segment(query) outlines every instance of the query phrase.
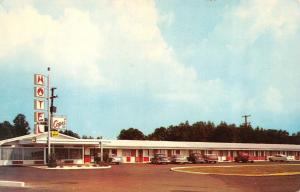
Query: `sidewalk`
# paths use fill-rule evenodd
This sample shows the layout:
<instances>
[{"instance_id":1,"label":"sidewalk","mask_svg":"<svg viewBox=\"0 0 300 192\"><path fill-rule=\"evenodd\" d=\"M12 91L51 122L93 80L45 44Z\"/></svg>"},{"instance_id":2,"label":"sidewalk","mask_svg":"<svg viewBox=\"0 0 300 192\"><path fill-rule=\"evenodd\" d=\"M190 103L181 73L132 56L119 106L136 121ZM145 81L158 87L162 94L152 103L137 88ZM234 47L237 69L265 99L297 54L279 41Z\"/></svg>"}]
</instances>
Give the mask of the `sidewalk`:
<instances>
[{"instance_id":1,"label":"sidewalk","mask_svg":"<svg viewBox=\"0 0 300 192\"><path fill-rule=\"evenodd\" d=\"M107 169L111 168L110 164L109 166L105 166L91 165L65 165L63 166L58 166L54 168L51 168L47 166L32 166L30 167L42 169L59 170L75 170L92 169Z\"/></svg>"},{"instance_id":2,"label":"sidewalk","mask_svg":"<svg viewBox=\"0 0 300 192\"><path fill-rule=\"evenodd\" d=\"M25 187L25 183L24 182L14 181L6 181L0 180L0 187Z\"/></svg>"}]
</instances>

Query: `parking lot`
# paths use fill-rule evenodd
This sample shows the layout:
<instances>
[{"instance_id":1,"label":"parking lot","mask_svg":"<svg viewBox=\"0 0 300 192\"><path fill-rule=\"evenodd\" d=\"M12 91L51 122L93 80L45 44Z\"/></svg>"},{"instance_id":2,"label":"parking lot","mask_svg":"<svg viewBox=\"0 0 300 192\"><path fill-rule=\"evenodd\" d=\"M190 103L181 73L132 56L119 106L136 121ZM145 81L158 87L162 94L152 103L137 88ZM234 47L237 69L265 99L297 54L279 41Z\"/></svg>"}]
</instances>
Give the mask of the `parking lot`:
<instances>
[{"instance_id":1,"label":"parking lot","mask_svg":"<svg viewBox=\"0 0 300 192\"><path fill-rule=\"evenodd\" d=\"M77 191L86 191L125 192L123 191L138 192L154 191L163 192L193 192L212 191L253 192L262 191L295 192L300 190L300 175L286 176L253 177L231 176L209 175L199 175L169 171L171 167L183 165L170 165L134 164L124 164L122 165L114 165L111 169L99 170L48 170L29 167L0 167L0 180L7 180L24 181L28 187L20 189L16 188L0 188L0 191ZM224 165L237 165L234 163L227 163ZM217 163L221 166L225 164ZM257 164L265 164L263 163L254 163ZM187 166L194 166L192 165L184 165ZM264 163L269 165L271 163ZM210 166L206 164L204 166Z\"/></svg>"}]
</instances>

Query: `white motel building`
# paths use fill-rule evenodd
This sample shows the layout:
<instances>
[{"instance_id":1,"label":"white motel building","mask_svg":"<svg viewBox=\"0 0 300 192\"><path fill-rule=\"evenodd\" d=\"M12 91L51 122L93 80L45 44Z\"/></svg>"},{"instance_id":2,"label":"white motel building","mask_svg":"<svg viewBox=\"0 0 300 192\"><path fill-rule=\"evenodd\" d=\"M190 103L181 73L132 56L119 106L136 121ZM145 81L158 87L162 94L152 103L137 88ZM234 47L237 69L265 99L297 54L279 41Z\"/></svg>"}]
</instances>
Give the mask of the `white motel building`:
<instances>
[{"instance_id":1,"label":"white motel building","mask_svg":"<svg viewBox=\"0 0 300 192\"><path fill-rule=\"evenodd\" d=\"M56 158L65 164L89 164L94 163L94 159L102 150L104 154L114 155L122 157L124 163L148 163L155 153L163 153L167 156L171 156L177 154L188 157L189 153L198 152L204 154L217 154L220 162L233 161L234 157L241 151L249 153L256 161L264 161L268 159L268 156L279 154L287 155L289 160L300 160L300 145L282 144L267 144L233 143L198 142L185 142L163 141L131 140L110 140L88 139L80 139L61 134L59 136L51 138L51 149L56 153ZM47 138L48 132L37 134L32 134L13 138L0 141L0 165L42 165L46 164L47 154Z\"/></svg>"}]
</instances>

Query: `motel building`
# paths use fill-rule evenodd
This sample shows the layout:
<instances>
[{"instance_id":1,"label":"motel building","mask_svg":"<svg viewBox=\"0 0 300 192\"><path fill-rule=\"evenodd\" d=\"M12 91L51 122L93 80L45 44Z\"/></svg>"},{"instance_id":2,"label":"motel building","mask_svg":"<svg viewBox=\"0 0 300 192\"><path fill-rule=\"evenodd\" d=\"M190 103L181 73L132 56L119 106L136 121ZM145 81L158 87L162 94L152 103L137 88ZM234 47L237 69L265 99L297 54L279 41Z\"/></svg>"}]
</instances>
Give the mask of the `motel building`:
<instances>
[{"instance_id":1,"label":"motel building","mask_svg":"<svg viewBox=\"0 0 300 192\"><path fill-rule=\"evenodd\" d=\"M238 143L225 143L203 142L185 142L163 141L131 140L118 140L80 139L61 134L59 136L51 138L51 151L55 153L57 159L64 164L93 164L95 157L103 152L104 155L115 155L123 158L123 163L149 163L151 158L157 153L163 153L169 157L176 154L188 157L190 153L198 152L204 154L217 154L220 162L226 162L233 161L238 152L246 152L253 156L256 161L266 161L270 155L283 154L287 156L289 160L300 160L300 145L280 144L260 144ZM0 141L0 165L45 165L47 157L47 138L48 132L37 134L32 134L13 138Z\"/></svg>"}]
</instances>

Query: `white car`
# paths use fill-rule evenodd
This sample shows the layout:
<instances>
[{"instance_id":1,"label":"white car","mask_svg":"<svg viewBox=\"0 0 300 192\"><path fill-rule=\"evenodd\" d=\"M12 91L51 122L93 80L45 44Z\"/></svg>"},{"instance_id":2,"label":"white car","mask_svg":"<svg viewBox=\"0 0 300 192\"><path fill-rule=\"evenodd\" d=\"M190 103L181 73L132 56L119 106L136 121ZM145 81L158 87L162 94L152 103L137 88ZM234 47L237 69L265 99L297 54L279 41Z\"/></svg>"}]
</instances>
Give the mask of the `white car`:
<instances>
[{"instance_id":1,"label":"white car","mask_svg":"<svg viewBox=\"0 0 300 192\"><path fill-rule=\"evenodd\" d=\"M185 157L178 155L173 155L170 160L171 163L179 163L184 164L185 163L189 163L189 160L188 162L187 157Z\"/></svg>"},{"instance_id":2,"label":"white car","mask_svg":"<svg viewBox=\"0 0 300 192\"><path fill-rule=\"evenodd\" d=\"M122 157L114 156L110 156L112 157L109 157L108 161L109 159L109 163L118 164L122 163Z\"/></svg>"},{"instance_id":3,"label":"white car","mask_svg":"<svg viewBox=\"0 0 300 192\"><path fill-rule=\"evenodd\" d=\"M287 156L280 154L279 154L269 157L269 161L274 162L278 161L279 162L286 162L287 160Z\"/></svg>"}]
</instances>

